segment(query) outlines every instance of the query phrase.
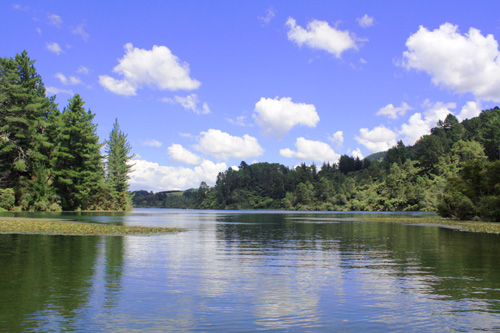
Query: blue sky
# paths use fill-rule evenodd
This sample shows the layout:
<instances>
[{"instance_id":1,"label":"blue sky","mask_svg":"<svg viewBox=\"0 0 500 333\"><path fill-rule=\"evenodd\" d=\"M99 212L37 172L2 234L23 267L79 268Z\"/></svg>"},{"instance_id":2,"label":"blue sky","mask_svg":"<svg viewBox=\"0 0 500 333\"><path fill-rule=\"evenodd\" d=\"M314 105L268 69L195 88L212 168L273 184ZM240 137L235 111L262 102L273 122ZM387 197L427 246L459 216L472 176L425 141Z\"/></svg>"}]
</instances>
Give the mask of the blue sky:
<instances>
[{"instance_id":1,"label":"blue sky","mask_svg":"<svg viewBox=\"0 0 500 333\"><path fill-rule=\"evenodd\" d=\"M136 154L134 170L130 181L132 190L144 189L157 191L198 187L202 180L213 186L218 173L242 162L277 162L292 167L300 163L336 162L341 154L363 157L389 148L401 139L407 145L413 143L450 112L463 120L500 103L500 61L498 43L500 36L499 2L435 1L88 1L3 1L0 6L1 56L9 58L26 49L46 85L48 95L56 95L61 110L75 93L80 94L94 114L100 140L105 141L117 117Z\"/></svg>"}]
</instances>

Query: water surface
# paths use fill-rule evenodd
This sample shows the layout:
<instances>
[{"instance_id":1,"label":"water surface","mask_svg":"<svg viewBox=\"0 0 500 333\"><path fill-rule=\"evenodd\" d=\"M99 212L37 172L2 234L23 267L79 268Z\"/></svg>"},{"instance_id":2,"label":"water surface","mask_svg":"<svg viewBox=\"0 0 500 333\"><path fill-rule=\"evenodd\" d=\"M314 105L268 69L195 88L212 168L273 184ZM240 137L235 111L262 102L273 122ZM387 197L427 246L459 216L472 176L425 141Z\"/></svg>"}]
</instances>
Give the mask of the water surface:
<instances>
[{"instance_id":1,"label":"water surface","mask_svg":"<svg viewBox=\"0 0 500 333\"><path fill-rule=\"evenodd\" d=\"M469 233L432 226L421 226L387 222L360 222L356 213L263 212L139 209L127 214L40 214L36 216L77 219L88 222L187 228L188 232L153 236L84 236L0 235L0 331L156 331L160 332L176 330L193 331L460 331L500 330L500 236Z\"/></svg>"}]
</instances>

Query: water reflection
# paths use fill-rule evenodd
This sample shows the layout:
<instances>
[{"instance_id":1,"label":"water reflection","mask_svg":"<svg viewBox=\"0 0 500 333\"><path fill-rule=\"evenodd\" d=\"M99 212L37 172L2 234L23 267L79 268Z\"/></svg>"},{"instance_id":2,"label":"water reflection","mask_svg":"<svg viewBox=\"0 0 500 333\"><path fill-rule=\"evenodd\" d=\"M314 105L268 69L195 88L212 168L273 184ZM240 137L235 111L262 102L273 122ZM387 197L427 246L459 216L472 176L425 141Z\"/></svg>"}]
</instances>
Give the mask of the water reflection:
<instances>
[{"instance_id":1,"label":"water reflection","mask_svg":"<svg viewBox=\"0 0 500 333\"><path fill-rule=\"evenodd\" d=\"M0 331L95 330L123 331L140 330L156 331L189 330L213 331L278 330L405 331L409 329L422 331L498 329L500 324L500 237L493 235L471 234L446 229L390 223L366 223L355 219L360 214L190 211L142 209L125 215L73 216L90 222L182 227L189 230L180 234L146 237L99 237L0 235Z\"/></svg>"}]
</instances>

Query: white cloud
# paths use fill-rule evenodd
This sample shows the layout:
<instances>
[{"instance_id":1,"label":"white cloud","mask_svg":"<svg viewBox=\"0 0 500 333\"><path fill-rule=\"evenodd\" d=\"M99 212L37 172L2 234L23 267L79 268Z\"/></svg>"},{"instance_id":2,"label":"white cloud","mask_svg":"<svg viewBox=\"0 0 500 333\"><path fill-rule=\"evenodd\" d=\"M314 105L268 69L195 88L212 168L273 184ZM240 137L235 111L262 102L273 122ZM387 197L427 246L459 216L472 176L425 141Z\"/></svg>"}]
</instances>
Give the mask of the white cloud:
<instances>
[{"instance_id":1,"label":"white cloud","mask_svg":"<svg viewBox=\"0 0 500 333\"><path fill-rule=\"evenodd\" d=\"M85 30L85 24L82 23L73 29L72 28L72 33L76 35L79 35L85 41L87 41L90 36Z\"/></svg>"},{"instance_id":2,"label":"white cloud","mask_svg":"<svg viewBox=\"0 0 500 333\"><path fill-rule=\"evenodd\" d=\"M123 95L136 95L136 90L145 85L157 88L161 90L191 90L196 89L200 86L200 82L189 77L189 65L184 62L180 62L179 58L173 54L166 46L155 46L150 50L136 48L130 43L125 44L125 55L119 60L119 64L112 71L123 77L123 79L116 79L106 75L99 76L100 84L107 89L115 93Z\"/></svg>"},{"instance_id":3,"label":"white cloud","mask_svg":"<svg viewBox=\"0 0 500 333\"><path fill-rule=\"evenodd\" d=\"M361 152L360 148L357 148L353 151L352 151L351 155L355 158L359 158L361 160L364 158L362 153Z\"/></svg>"},{"instance_id":4,"label":"white cloud","mask_svg":"<svg viewBox=\"0 0 500 333\"><path fill-rule=\"evenodd\" d=\"M57 87L52 87L48 86L50 87L46 87L46 94L50 95L55 94L65 94L74 95L73 91L64 89L56 88Z\"/></svg>"},{"instance_id":5,"label":"white cloud","mask_svg":"<svg viewBox=\"0 0 500 333\"><path fill-rule=\"evenodd\" d=\"M403 53L403 64L406 68L424 71L430 75L434 84L461 93L471 92L477 99L500 102L500 53L498 49L498 44L493 35L483 36L480 31L474 28L470 28L468 33L463 35L458 32L458 26L446 22L437 29L430 31L421 25L418 31L409 37L406 43L408 50Z\"/></svg>"},{"instance_id":6,"label":"white cloud","mask_svg":"<svg viewBox=\"0 0 500 333\"><path fill-rule=\"evenodd\" d=\"M292 158L303 161L308 161L327 162L336 163L341 156L338 154L326 143L319 141L308 140L302 137L298 137L295 144L297 151L293 151L288 148L280 150L280 155L285 157Z\"/></svg>"},{"instance_id":7,"label":"white cloud","mask_svg":"<svg viewBox=\"0 0 500 333\"><path fill-rule=\"evenodd\" d=\"M202 160L199 156L184 148L182 145L178 144L172 144L168 149L169 154L173 161L178 162L185 163L191 165L198 165L200 164Z\"/></svg>"},{"instance_id":8,"label":"white cloud","mask_svg":"<svg viewBox=\"0 0 500 333\"><path fill-rule=\"evenodd\" d=\"M324 50L339 58L344 51L351 49L358 49L356 42L356 37L348 31L342 31L332 27L326 21L313 20L309 22L306 30L296 24L296 20L291 17L285 22L289 29L288 34L288 39L300 46L305 45L311 48Z\"/></svg>"},{"instance_id":9,"label":"white cloud","mask_svg":"<svg viewBox=\"0 0 500 333\"><path fill-rule=\"evenodd\" d=\"M135 87L129 82L125 80L117 80L111 77L105 75L103 76L99 76L99 82L102 86L111 91L117 94L122 95L128 96L137 94L136 93L136 87Z\"/></svg>"},{"instance_id":10,"label":"white cloud","mask_svg":"<svg viewBox=\"0 0 500 333\"><path fill-rule=\"evenodd\" d=\"M261 17L260 16L258 17L265 25L269 24L271 20L275 17L276 11L272 8L270 8L266 10L266 15Z\"/></svg>"},{"instance_id":11,"label":"white cloud","mask_svg":"<svg viewBox=\"0 0 500 333\"><path fill-rule=\"evenodd\" d=\"M315 106L311 104L297 103L293 103L289 97L284 97L279 100L277 96L275 99L267 98L261 98L259 102L256 103L253 117L261 129L263 135L275 138L276 139L282 139L295 125L304 125L310 127L315 127L319 119Z\"/></svg>"},{"instance_id":12,"label":"white cloud","mask_svg":"<svg viewBox=\"0 0 500 333\"><path fill-rule=\"evenodd\" d=\"M81 66L77 69L77 73L83 74L85 75L89 74L90 70L86 67L85 66Z\"/></svg>"},{"instance_id":13,"label":"white cloud","mask_svg":"<svg viewBox=\"0 0 500 333\"><path fill-rule=\"evenodd\" d=\"M462 121L466 119L468 119L479 116L481 112L481 108L479 104L475 102L471 101L468 101L462 108L460 114L457 115L457 120Z\"/></svg>"},{"instance_id":14,"label":"white cloud","mask_svg":"<svg viewBox=\"0 0 500 333\"><path fill-rule=\"evenodd\" d=\"M436 126L439 120L444 120L449 113L453 113L449 109L457 108L455 103L447 103L437 102L433 104L426 100L422 106L427 110L423 113L416 113L411 116L407 123L402 124L400 134L403 135L403 140L406 145L412 145L423 135L430 134L430 130Z\"/></svg>"},{"instance_id":15,"label":"white cloud","mask_svg":"<svg viewBox=\"0 0 500 333\"><path fill-rule=\"evenodd\" d=\"M143 145L147 146L156 147L161 147L162 145L162 143L154 139L146 141L145 142L144 140Z\"/></svg>"},{"instance_id":16,"label":"white cloud","mask_svg":"<svg viewBox=\"0 0 500 333\"><path fill-rule=\"evenodd\" d=\"M407 111L413 109L405 102L403 102L400 107L396 107L392 104L389 104L379 110L376 114L377 115L382 115L386 116L391 119L396 119L400 116L404 115Z\"/></svg>"},{"instance_id":17,"label":"white cloud","mask_svg":"<svg viewBox=\"0 0 500 333\"><path fill-rule=\"evenodd\" d=\"M49 51L54 53L58 55L62 53L63 53L63 51L57 42L54 42L50 43L46 43L46 47Z\"/></svg>"},{"instance_id":18,"label":"white cloud","mask_svg":"<svg viewBox=\"0 0 500 333\"><path fill-rule=\"evenodd\" d=\"M197 146L196 147L197 150L215 157L215 158L225 160L231 158L245 159L262 155L264 151L262 147L259 144L256 138L246 134L242 137L231 136L230 134L214 129L210 129L206 132L201 132L201 137Z\"/></svg>"},{"instance_id":19,"label":"white cloud","mask_svg":"<svg viewBox=\"0 0 500 333\"><path fill-rule=\"evenodd\" d=\"M373 26L374 22L374 18L369 16L366 13L363 17L359 18L356 19L358 23L361 27L366 28Z\"/></svg>"},{"instance_id":20,"label":"white cloud","mask_svg":"<svg viewBox=\"0 0 500 333\"><path fill-rule=\"evenodd\" d=\"M205 159L200 165L193 168L165 166L162 166L156 163L143 160L133 160L133 170L130 175L130 182L131 190L141 190L156 191L177 190L191 188L197 188L203 180L211 187L215 182L219 173L228 169L226 163L214 163Z\"/></svg>"},{"instance_id":21,"label":"white cloud","mask_svg":"<svg viewBox=\"0 0 500 333\"><path fill-rule=\"evenodd\" d=\"M207 103L203 103L201 110L198 106L199 100L197 94L191 94L185 97L179 96L175 96L174 99L168 98L163 98L162 100L163 102L179 104L186 110L190 110L197 114L207 114L211 113L211 111Z\"/></svg>"},{"instance_id":22,"label":"white cloud","mask_svg":"<svg viewBox=\"0 0 500 333\"><path fill-rule=\"evenodd\" d=\"M356 141L364 146L373 153L387 150L392 147L397 143L396 139L398 134L382 125L381 125L371 130L364 128L360 128L360 135L355 137Z\"/></svg>"},{"instance_id":23,"label":"white cloud","mask_svg":"<svg viewBox=\"0 0 500 333\"><path fill-rule=\"evenodd\" d=\"M82 84L82 82L78 77L72 76L71 75L68 79L64 74L60 73L57 73L53 76L60 80L62 84L67 85L71 85Z\"/></svg>"},{"instance_id":24,"label":"white cloud","mask_svg":"<svg viewBox=\"0 0 500 333\"><path fill-rule=\"evenodd\" d=\"M41 28L37 27L36 30L39 35L42 35L42 31Z\"/></svg>"},{"instance_id":25,"label":"white cloud","mask_svg":"<svg viewBox=\"0 0 500 333\"><path fill-rule=\"evenodd\" d=\"M344 140L343 135L343 131L337 131L330 137L327 139L333 144L335 148L341 148L343 144Z\"/></svg>"},{"instance_id":26,"label":"white cloud","mask_svg":"<svg viewBox=\"0 0 500 333\"><path fill-rule=\"evenodd\" d=\"M60 27L62 23L62 19L59 15L55 14L52 14L48 15L49 24L53 25L59 28Z\"/></svg>"}]
</instances>

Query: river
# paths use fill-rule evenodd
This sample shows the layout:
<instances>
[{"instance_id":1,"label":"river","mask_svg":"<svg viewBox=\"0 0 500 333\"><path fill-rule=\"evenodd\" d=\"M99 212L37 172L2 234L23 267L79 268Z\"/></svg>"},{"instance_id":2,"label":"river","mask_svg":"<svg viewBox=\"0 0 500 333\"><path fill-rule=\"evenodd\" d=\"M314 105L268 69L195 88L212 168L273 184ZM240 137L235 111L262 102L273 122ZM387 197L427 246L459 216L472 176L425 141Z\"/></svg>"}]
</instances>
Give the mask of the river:
<instances>
[{"instance_id":1,"label":"river","mask_svg":"<svg viewBox=\"0 0 500 333\"><path fill-rule=\"evenodd\" d=\"M358 219L363 213L216 211L151 209L137 209L127 214L29 214L24 216L63 217L89 222L128 225L179 227L188 230L180 233L150 236L96 236L0 235L0 331L16 332L37 331L105 331L120 332L143 331L154 332L177 331L342 331L346 332L393 331L453 331L500 330L500 235L470 233L432 226L385 222L363 222Z\"/></svg>"}]
</instances>

